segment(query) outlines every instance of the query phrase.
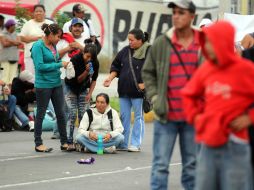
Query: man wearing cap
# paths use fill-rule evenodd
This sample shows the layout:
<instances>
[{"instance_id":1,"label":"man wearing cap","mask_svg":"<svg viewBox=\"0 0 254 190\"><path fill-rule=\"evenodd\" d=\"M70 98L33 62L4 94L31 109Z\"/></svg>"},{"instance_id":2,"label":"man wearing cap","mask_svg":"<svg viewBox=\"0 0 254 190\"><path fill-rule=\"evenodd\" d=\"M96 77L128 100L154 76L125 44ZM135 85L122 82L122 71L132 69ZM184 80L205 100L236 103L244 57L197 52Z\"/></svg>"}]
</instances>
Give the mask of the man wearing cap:
<instances>
[{"instance_id":1,"label":"man wearing cap","mask_svg":"<svg viewBox=\"0 0 254 190\"><path fill-rule=\"evenodd\" d=\"M69 28L69 33L63 33L61 40L57 43L57 49L62 60L62 61L69 62L72 57L76 55L84 49L84 40L81 34L84 31L83 26L83 20L76 17L71 20L71 24ZM66 92L65 84L64 80L66 76L66 70L65 68L61 68L61 78L64 91L64 95ZM53 131L52 139L56 139L59 137L58 130L57 128L54 128ZM74 68L72 63L69 63L67 69L71 70L74 78L75 74ZM65 101L65 111L66 121L68 118L68 109Z\"/></svg>"},{"instance_id":2,"label":"man wearing cap","mask_svg":"<svg viewBox=\"0 0 254 190\"><path fill-rule=\"evenodd\" d=\"M84 30L82 34L83 39L90 39L88 38L93 37L95 39L96 34L92 23L91 20L86 19L85 16L85 9L83 5L81 4L76 4L73 6L73 10L72 13L74 18L78 18L82 19L83 23ZM63 32L65 33L69 32L69 29L71 25L72 21L73 20L66 22L63 27Z\"/></svg>"},{"instance_id":3,"label":"man wearing cap","mask_svg":"<svg viewBox=\"0 0 254 190\"><path fill-rule=\"evenodd\" d=\"M172 9L172 22L174 27L156 39L151 47L142 70L142 77L145 84L147 96L152 100L154 111L156 118L154 125L153 154L153 159L151 177L151 190L168 190L168 182L169 166L175 143L178 134L182 161L182 174L181 181L182 185L185 190L194 190L195 166L196 161L195 157L194 128L187 124L183 110L182 100L180 92L196 69L199 63L199 57L198 52L200 48L198 37L199 32L191 27L195 14L196 7L191 0L177 0L169 2L168 7Z\"/></svg>"},{"instance_id":4,"label":"man wearing cap","mask_svg":"<svg viewBox=\"0 0 254 190\"><path fill-rule=\"evenodd\" d=\"M4 25L6 30L3 33L3 38L1 42L2 42L3 48L0 55L1 57L1 66L3 69L2 75L1 78L5 83L10 84L12 83L13 78L17 76L18 66L18 62L17 64L18 58L18 47L21 43L16 33L15 28L16 23L15 20L11 19L9 19Z\"/></svg>"}]
</instances>

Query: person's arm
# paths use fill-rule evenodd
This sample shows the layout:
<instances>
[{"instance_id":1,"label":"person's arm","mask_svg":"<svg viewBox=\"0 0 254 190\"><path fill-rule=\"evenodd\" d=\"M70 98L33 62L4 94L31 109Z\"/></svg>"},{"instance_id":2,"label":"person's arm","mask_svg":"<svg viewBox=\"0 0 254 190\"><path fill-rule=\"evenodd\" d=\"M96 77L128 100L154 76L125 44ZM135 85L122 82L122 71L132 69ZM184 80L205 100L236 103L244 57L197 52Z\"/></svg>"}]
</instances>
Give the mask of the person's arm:
<instances>
[{"instance_id":1,"label":"person's arm","mask_svg":"<svg viewBox=\"0 0 254 190\"><path fill-rule=\"evenodd\" d=\"M92 81L90 85L89 91L86 97L86 102L89 102L92 96L92 94L96 85L96 81Z\"/></svg>"},{"instance_id":2,"label":"person's arm","mask_svg":"<svg viewBox=\"0 0 254 190\"><path fill-rule=\"evenodd\" d=\"M254 39L250 34L246 34L248 35L245 35L241 42L241 47L242 45L243 49L247 49L253 46L254 44Z\"/></svg>"},{"instance_id":3,"label":"person's arm","mask_svg":"<svg viewBox=\"0 0 254 190\"><path fill-rule=\"evenodd\" d=\"M17 39L15 40L3 37L2 42L3 47L5 47L18 46L22 43Z\"/></svg>"},{"instance_id":4,"label":"person's arm","mask_svg":"<svg viewBox=\"0 0 254 190\"><path fill-rule=\"evenodd\" d=\"M36 41L42 38L42 36L34 36L30 35L32 36L29 35L27 36L20 36L21 41L25 43L28 43Z\"/></svg>"},{"instance_id":5,"label":"person's arm","mask_svg":"<svg viewBox=\"0 0 254 190\"><path fill-rule=\"evenodd\" d=\"M69 44L72 49L80 49L78 50L82 51L84 50L84 46L79 43L75 41L76 42L73 42Z\"/></svg>"},{"instance_id":6,"label":"person's arm","mask_svg":"<svg viewBox=\"0 0 254 190\"><path fill-rule=\"evenodd\" d=\"M34 63L39 71L43 71L46 72L55 70L61 68L63 66L65 67L67 65L66 62L56 62L58 63L54 62L45 64L43 60L43 52L41 48L38 44L34 44L31 51L31 56L34 62Z\"/></svg>"},{"instance_id":7,"label":"person's arm","mask_svg":"<svg viewBox=\"0 0 254 190\"><path fill-rule=\"evenodd\" d=\"M113 79L117 76L117 72L116 71L112 71L109 76L105 79L103 84L104 86L105 87L109 87Z\"/></svg>"},{"instance_id":8,"label":"person's arm","mask_svg":"<svg viewBox=\"0 0 254 190\"><path fill-rule=\"evenodd\" d=\"M85 68L84 72L81 73L77 78L78 83L82 83L87 77L89 74L90 67L89 64L86 64L86 70Z\"/></svg>"}]
</instances>

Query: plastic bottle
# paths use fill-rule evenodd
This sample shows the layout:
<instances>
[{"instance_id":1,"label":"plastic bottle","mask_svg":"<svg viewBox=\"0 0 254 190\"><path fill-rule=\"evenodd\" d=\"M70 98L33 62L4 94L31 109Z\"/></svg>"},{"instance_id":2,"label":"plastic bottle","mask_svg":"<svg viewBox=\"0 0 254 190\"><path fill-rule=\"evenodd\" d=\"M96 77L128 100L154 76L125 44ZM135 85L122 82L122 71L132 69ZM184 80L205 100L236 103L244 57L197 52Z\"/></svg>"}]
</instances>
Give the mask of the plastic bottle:
<instances>
[{"instance_id":1,"label":"plastic bottle","mask_svg":"<svg viewBox=\"0 0 254 190\"><path fill-rule=\"evenodd\" d=\"M88 62L88 63L90 67L89 73L91 76L94 72L93 65L91 61Z\"/></svg>"},{"instance_id":2,"label":"plastic bottle","mask_svg":"<svg viewBox=\"0 0 254 190\"><path fill-rule=\"evenodd\" d=\"M103 153L103 137L100 133L98 136L97 145L98 146L97 149L97 154L102 155Z\"/></svg>"}]
</instances>

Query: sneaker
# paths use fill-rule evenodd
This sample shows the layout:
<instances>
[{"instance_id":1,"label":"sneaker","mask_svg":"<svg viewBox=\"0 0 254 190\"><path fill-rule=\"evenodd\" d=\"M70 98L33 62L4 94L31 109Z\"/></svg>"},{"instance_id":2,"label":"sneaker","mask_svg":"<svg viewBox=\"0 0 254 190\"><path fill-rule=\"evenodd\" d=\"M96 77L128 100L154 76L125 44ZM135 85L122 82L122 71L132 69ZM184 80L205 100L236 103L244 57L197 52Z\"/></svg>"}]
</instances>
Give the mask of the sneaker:
<instances>
[{"instance_id":1,"label":"sneaker","mask_svg":"<svg viewBox=\"0 0 254 190\"><path fill-rule=\"evenodd\" d=\"M74 143L75 150L78 152L85 152L85 150L86 146L85 148L81 145L78 143Z\"/></svg>"},{"instance_id":2,"label":"sneaker","mask_svg":"<svg viewBox=\"0 0 254 190\"><path fill-rule=\"evenodd\" d=\"M117 153L116 148L115 146L109 146L111 147L104 148L104 152L107 153L113 154Z\"/></svg>"},{"instance_id":3,"label":"sneaker","mask_svg":"<svg viewBox=\"0 0 254 190\"><path fill-rule=\"evenodd\" d=\"M141 149L135 146L131 145L132 146L128 147L128 151L131 152L140 152L141 150Z\"/></svg>"},{"instance_id":4,"label":"sneaker","mask_svg":"<svg viewBox=\"0 0 254 190\"><path fill-rule=\"evenodd\" d=\"M122 147L117 147L116 150L119 151L128 151L128 148Z\"/></svg>"},{"instance_id":5,"label":"sneaker","mask_svg":"<svg viewBox=\"0 0 254 190\"><path fill-rule=\"evenodd\" d=\"M51 139L60 139L60 137L59 133L53 133L53 136L52 134Z\"/></svg>"},{"instance_id":6,"label":"sneaker","mask_svg":"<svg viewBox=\"0 0 254 190\"><path fill-rule=\"evenodd\" d=\"M32 132L34 131L34 121L29 121L28 126L29 124L29 131Z\"/></svg>"}]
</instances>

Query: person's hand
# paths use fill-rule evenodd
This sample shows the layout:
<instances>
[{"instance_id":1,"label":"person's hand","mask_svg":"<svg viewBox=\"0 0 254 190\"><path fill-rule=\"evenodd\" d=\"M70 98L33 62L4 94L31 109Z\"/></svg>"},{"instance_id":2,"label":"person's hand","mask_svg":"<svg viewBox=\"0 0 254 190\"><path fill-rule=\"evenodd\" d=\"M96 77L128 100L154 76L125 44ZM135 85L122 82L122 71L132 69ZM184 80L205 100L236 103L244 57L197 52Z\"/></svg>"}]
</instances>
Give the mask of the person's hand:
<instances>
[{"instance_id":1,"label":"person's hand","mask_svg":"<svg viewBox=\"0 0 254 190\"><path fill-rule=\"evenodd\" d=\"M90 64L86 64L86 69L85 69L89 74L90 68Z\"/></svg>"},{"instance_id":2,"label":"person's hand","mask_svg":"<svg viewBox=\"0 0 254 190\"><path fill-rule=\"evenodd\" d=\"M97 137L96 133L95 133L91 131L89 133L89 138L94 141L97 141L98 138Z\"/></svg>"},{"instance_id":3,"label":"person's hand","mask_svg":"<svg viewBox=\"0 0 254 190\"><path fill-rule=\"evenodd\" d=\"M67 65L70 63L68 62L63 61L62 64L64 68L67 68Z\"/></svg>"},{"instance_id":4,"label":"person's hand","mask_svg":"<svg viewBox=\"0 0 254 190\"><path fill-rule=\"evenodd\" d=\"M82 51L83 47L80 43L73 41L75 42L71 42L69 45L71 48L76 49L81 49Z\"/></svg>"},{"instance_id":5,"label":"person's hand","mask_svg":"<svg viewBox=\"0 0 254 190\"><path fill-rule=\"evenodd\" d=\"M252 122L249 116L247 115L249 114L244 114L240 116L239 116L233 120L230 124L230 127L235 131L239 131L245 128L248 128L252 123Z\"/></svg>"},{"instance_id":6,"label":"person's hand","mask_svg":"<svg viewBox=\"0 0 254 190\"><path fill-rule=\"evenodd\" d=\"M85 97L85 102L90 102L91 96L91 94L89 92Z\"/></svg>"},{"instance_id":7,"label":"person's hand","mask_svg":"<svg viewBox=\"0 0 254 190\"><path fill-rule=\"evenodd\" d=\"M108 133L104 136L103 141L103 142L107 142L111 139L111 135Z\"/></svg>"},{"instance_id":8,"label":"person's hand","mask_svg":"<svg viewBox=\"0 0 254 190\"><path fill-rule=\"evenodd\" d=\"M109 87L111 83L111 80L108 76L107 80L106 78L103 83L104 87Z\"/></svg>"},{"instance_id":9,"label":"person's hand","mask_svg":"<svg viewBox=\"0 0 254 190\"><path fill-rule=\"evenodd\" d=\"M139 89L143 91L145 88L145 87L144 83L139 83L138 85Z\"/></svg>"}]
</instances>

